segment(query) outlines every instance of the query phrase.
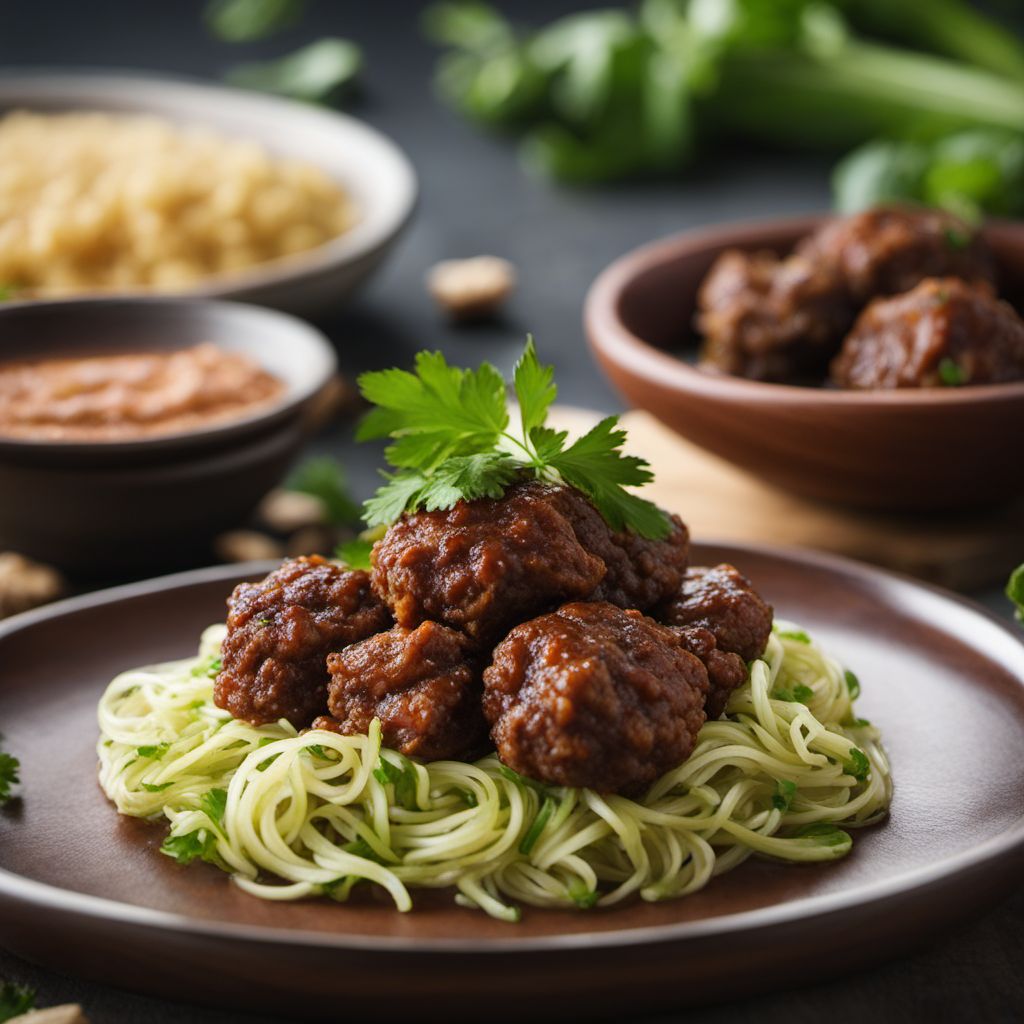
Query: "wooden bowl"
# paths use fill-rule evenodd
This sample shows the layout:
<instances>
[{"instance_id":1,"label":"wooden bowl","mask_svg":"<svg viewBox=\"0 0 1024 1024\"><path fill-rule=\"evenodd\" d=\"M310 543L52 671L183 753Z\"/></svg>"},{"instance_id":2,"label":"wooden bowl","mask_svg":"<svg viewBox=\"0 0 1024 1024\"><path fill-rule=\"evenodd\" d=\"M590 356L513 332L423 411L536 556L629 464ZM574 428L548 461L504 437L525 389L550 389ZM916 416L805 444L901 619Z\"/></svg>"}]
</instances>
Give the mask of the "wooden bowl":
<instances>
[{"instance_id":1,"label":"wooden bowl","mask_svg":"<svg viewBox=\"0 0 1024 1024\"><path fill-rule=\"evenodd\" d=\"M884 510L938 510L995 504L1024 494L1024 475L1019 470L1019 445L1024 433L1024 383L953 388L863 392L763 383L701 370L694 365L698 341L692 326L699 284L716 257L726 248L785 250L822 223L824 217L803 217L751 224L736 224L680 234L630 252L609 266L594 282L584 304L584 321L591 348L605 374L632 405L647 410L689 440L780 487L811 498L857 507ZM984 230L1000 267L1002 295L1018 304L1024 293L1024 225L996 222Z\"/></svg>"}]
</instances>

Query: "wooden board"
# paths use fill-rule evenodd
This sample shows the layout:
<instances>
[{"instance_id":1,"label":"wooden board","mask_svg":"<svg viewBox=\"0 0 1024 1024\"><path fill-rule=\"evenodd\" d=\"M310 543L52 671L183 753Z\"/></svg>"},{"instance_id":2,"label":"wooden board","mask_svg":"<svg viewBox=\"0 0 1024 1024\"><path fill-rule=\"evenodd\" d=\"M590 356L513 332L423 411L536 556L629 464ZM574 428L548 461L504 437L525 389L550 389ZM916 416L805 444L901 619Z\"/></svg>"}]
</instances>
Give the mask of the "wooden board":
<instances>
[{"instance_id":1,"label":"wooden board","mask_svg":"<svg viewBox=\"0 0 1024 1024\"><path fill-rule=\"evenodd\" d=\"M626 449L649 460L655 472L655 481L645 489L645 495L681 515L696 541L745 542L818 549L885 566L950 588L969 590L1003 583L1014 566L1024 561L1024 503L975 513L921 515L866 512L824 505L784 492L693 445L645 412L634 410L624 415L620 421L629 433ZM600 417L590 410L557 407L551 418L562 429L585 430Z\"/></svg>"}]
</instances>

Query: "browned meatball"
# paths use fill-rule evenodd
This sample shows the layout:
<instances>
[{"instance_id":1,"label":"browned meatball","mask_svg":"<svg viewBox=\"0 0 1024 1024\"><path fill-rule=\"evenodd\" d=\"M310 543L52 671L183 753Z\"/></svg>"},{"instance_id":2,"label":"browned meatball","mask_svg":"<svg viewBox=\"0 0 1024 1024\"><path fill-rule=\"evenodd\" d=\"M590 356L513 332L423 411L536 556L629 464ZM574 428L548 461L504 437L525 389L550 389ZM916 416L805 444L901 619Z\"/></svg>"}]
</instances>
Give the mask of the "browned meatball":
<instances>
[{"instance_id":1,"label":"browned meatball","mask_svg":"<svg viewBox=\"0 0 1024 1024\"><path fill-rule=\"evenodd\" d=\"M991 282L994 278L993 260L986 244L973 228L946 211L926 207L888 206L833 220L803 241L795 252L843 281L859 308L875 296L906 292L925 277L952 276L971 281Z\"/></svg>"},{"instance_id":2,"label":"browned meatball","mask_svg":"<svg viewBox=\"0 0 1024 1024\"><path fill-rule=\"evenodd\" d=\"M707 670L709 681L709 688L705 705L705 712L708 720L719 719L724 712L732 692L746 681L748 674L745 662L738 654L718 649L715 635L704 627L676 627L675 631L686 649L699 658Z\"/></svg>"},{"instance_id":3,"label":"browned meatball","mask_svg":"<svg viewBox=\"0 0 1024 1024\"><path fill-rule=\"evenodd\" d=\"M722 564L712 568L694 567L688 570L679 594L660 607L656 618L670 625L687 627L696 626L709 630L714 636L719 650L738 654L745 662L760 657L764 652L771 631L773 610L754 589L750 581L731 565Z\"/></svg>"},{"instance_id":4,"label":"browned meatball","mask_svg":"<svg viewBox=\"0 0 1024 1024\"><path fill-rule=\"evenodd\" d=\"M831 367L832 380L841 387L860 389L885 389L995 383L1024 379L1024 322L1010 304L997 299L986 289L973 287L958 278L927 279L905 294L872 302L861 315Z\"/></svg>"},{"instance_id":5,"label":"browned meatball","mask_svg":"<svg viewBox=\"0 0 1024 1024\"><path fill-rule=\"evenodd\" d=\"M385 607L372 592L367 572L349 571L318 556L289 560L259 583L240 583L228 599L228 633L222 645L222 668L214 687L214 702L239 719L255 724L269 723L284 718L300 729L326 709L328 675L325 661L326 655L388 627L391 619Z\"/></svg>"},{"instance_id":6,"label":"browned meatball","mask_svg":"<svg viewBox=\"0 0 1024 1024\"><path fill-rule=\"evenodd\" d=\"M734 375L765 381L783 381L822 374L857 312L840 277L799 256L780 259L771 252L747 253L731 249L720 255L704 280L698 294L697 328L704 340L701 356L703 365Z\"/></svg>"},{"instance_id":7,"label":"browned meatball","mask_svg":"<svg viewBox=\"0 0 1024 1024\"><path fill-rule=\"evenodd\" d=\"M316 726L331 728L345 735L366 734L373 717L381 720L383 745L425 760L467 757L486 749L487 725L481 710L481 667L466 635L428 620L411 631L399 625L328 656L327 665L330 672L329 707L333 720L317 719Z\"/></svg>"},{"instance_id":8,"label":"browned meatball","mask_svg":"<svg viewBox=\"0 0 1024 1024\"><path fill-rule=\"evenodd\" d=\"M392 609L398 624L410 628L429 618L462 630L485 647L494 643L512 626L560 602L592 593L606 573L602 560L585 549L555 499L559 489L531 481L511 486L502 498L460 502L449 510L408 514L392 526L374 548L373 587Z\"/></svg>"},{"instance_id":9,"label":"browned meatball","mask_svg":"<svg viewBox=\"0 0 1024 1024\"><path fill-rule=\"evenodd\" d=\"M639 793L660 775L688 758L705 717L703 708L708 687L707 673L699 659L686 650L675 632L640 614L603 602L566 604L557 611L518 625L494 651L493 662L484 672L484 712L492 727L491 735L502 761L522 774L549 784L591 788L602 792Z\"/></svg>"},{"instance_id":10,"label":"browned meatball","mask_svg":"<svg viewBox=\"0 0 1024 1024\"><path fill-rule=\"evenodd\" d=\"M571 522L577 537L584 549L604 562L607 571L596 589L587 597L592 600L605 600L624 608L635 608L645 611L679 590L688 562L689 536L686 526L677 515L670 515L670 534L663 540L647 539L629 531L614 532L586 496L574 488L565 487L552 490L551 499L555 505Z\"/></svg>"}]
</instances>

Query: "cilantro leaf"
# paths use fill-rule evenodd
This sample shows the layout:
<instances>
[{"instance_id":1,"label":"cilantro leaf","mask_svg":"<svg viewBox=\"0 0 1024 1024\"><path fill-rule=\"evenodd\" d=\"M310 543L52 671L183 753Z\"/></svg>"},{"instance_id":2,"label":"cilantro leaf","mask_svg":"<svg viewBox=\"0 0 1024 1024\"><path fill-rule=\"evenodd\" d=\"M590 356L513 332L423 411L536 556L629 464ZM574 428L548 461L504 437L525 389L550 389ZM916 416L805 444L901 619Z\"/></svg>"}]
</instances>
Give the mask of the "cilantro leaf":
<instances>
[{"instance_id":1,"label":"cilantro leaf","mask_svg":"<svg viewBox=\"0 0 1024 1024\"><path fill-rule=\"evenodd\" d=\"M154 784L142 783L142 787L146 792L155 793L161 792L169 788L173 785L173 781L161 784Z\"/></svg>"},{"instance_id":2,"label":"cilantro leaf","mask_svg":"<svg viewBox=\"0 0 1024 1024\"><path fill-rule=\"evenodd\" d=\"M868 777L870 773L870 762L864 753L859 749L855 747L851 747L849 753L849 761L844 763L844 770L849 774L859 781L865 781Z\"/></svg>"},{"instance_id":3,"label":"cilantro leaf","mask_svg":"<svg viewBox=\"0 0 1024 1024\"><path fill-rule=\"evenodd\" d=\"M844 676L851 700L855 700L860 695L861 689L859 680L855 673L848 669L844 671Z\"/></svg>"},{"instance_id":4,"label":"cilantro leaf","mask_svg":"<svg viewBox=\"0 0 1024 1024\"><path fill-rule=\"evenodd\" d=\"M334 554L336 559L343 562L351 569L357 569L370 570L371 566L370 557L374 543L361 537L355 537L336 546Z\"/></svg>"},{"instance_id":5,"label":"cilantro leaf","mask_svg":"<svg viewBox=\"0 0 1024 1024\"><path fill-rule=\"evenodd\" d=\"M364 520L368 526L387 526L399 518L408 508L415 508L417 497L426 483L426 477L419 473L410 471L387 477L387 481L364 505Z\"/></svg>"},{"instance_id":6,"label":"cilantro leaf","mask_svg":"<svg viewBox=\"0 0 1024 1024\"><path fill-rule=\"evenodd\" d=\"M167 836L160 848L160 852L170 857L180 864L187 866L197 859L212 863L216 862L216 835L205 828L177 836Z\"/></svg>"},{"instance_id":7,"label":"cilantro leaf","mask_svg":"<svg viewBox=\"0 0 1024 1024\"><path fill-rule=\"evenodd\" d=\"M215 788L204 793L200 800L200 807L216 826L222 825L227 803L227 791L221 788Z\"/></svg>"},{"instance_id":8,"label":"cilantro leaf","mask_svg":"<svg viewBox=\"0 0 1024 1024\"><path fill-rule=\"evenodd\" d=\"M777 634L780 638L792 640L801 643L811 645L811 638L804 630L780 630Z\"/></svg>"},{"instance_id":9,"label":"cilantro leaf","mask_svg":"<svg viewBox=\"0 0 1024 1024\"><path fill-rule=\"evenodd\" d=\"M212 656L193 666L190 672L191 676L197 678L208 677L206 678L215 679L222 669L222 660L220 657ZM193 703L190 707L202 706L203 701L199 701Z\"/></svg>"},{"instance_id":10,"label":"cilantro leaf","mask_svg":"<svg viewBox=\"0 0 1024 1024\"><path fill-rule=\"evenodd\" d=\"M511 456L503 452L490 452L450 458L429 478L418 496L419 503L429 511L448 508L461 499L469 501L481 498L500 498L507 486L518 476L521 467Z\"/></svg>"},{"instance_id":11,"label":"cilantro leaf","mask_svg":"<svg viewBox=\"0 0 1024 1024\"><path fill-rule=\"evenodd\" d=\"M169 749L170 743L161 743L156 745L147 745L139 746L136 751L138 756L156 760L161 760Z\"/></svg>"},{"instance_id":12,"label":"cilantro leaf","mask_svg":"<svg viewBox=\"0 0 1024 1024\"><path fill-rule=\"evenodd\" d=\"M807 705L814 695L813 690L809 687L803 684L798 684L791 690L784 688L776 688L771 695L775 699L793 703L801 703Z\"/></svg>"},{"instance_id":13,"label":"cilantro leaf","mask_svg":"<svg viewBox=\"0 0 1024 1024\"><path fill-rule=\"evenodd\" d=\"M1015 569L1010 577L1005 590L1006 595L1016 606L1016 617L1019 621L1024 622L1024 563Z\"/></svg>"},{"instance_id":14,"label":"cilantro leaf","mask_svg":"<svg viewBox=\"0 0 1024 1024\"><path fill-rule=\"evenodd\" d=\"M814 845L834 847L851 846L852 842L850 834L830 823L824 822L817 822L803 826L796 831L793 837L811 840Z\"/></svg>"},{"instance_id":15,"label":"cilantro leaf","mask_svg":"<svg viewBox=\"0 0 1024 1024\"><path fill-rule=\"evenodd\" d=\"M0 984L0 1022L8 1021L27 1013L35 1008L36 992L32 988L3 980Z\"/></svg>"},{"instance_id":16,"label":"cilantro leaf","mask_svg":"<svg viewBox=\"0 0 1024 1024\"><path fill-rule=\"evenodd\" d=\"M415 769L412 764L403 755L396 755L401 759L402 767L397 766L382 756L373 772L374 777L383 785L394 785L394 798L398 805L407 810L417 810L418 806L416 798L417 780Z\"/></svg>"},{"instance_id":17,"label":"cilantro leaf","mask_svg":"<svg viewBox=\"0 0 1024 1024\"><path fill-rule=\"evenodd\" d=\"M19 772L20 766L19 760L6 752L0 752L0 806L4 806L11 798L11 788L20 782Z\"/></svg>"},{"instance_id":18,"label":"cilantro leaf","mask_svg":"<svg viewBox=\"0 0 1024 1024\"><path fill-rule=\"evenodd\" d=\"M533 336L528 336L526 348L514 368L514 388L520 408L523 435L528 438L534 429L542 426L546 419L548 409L557 396L557 388L553 381L554 368L550 366L542 366L537 357Z\"/></svg>"}]
</instances>

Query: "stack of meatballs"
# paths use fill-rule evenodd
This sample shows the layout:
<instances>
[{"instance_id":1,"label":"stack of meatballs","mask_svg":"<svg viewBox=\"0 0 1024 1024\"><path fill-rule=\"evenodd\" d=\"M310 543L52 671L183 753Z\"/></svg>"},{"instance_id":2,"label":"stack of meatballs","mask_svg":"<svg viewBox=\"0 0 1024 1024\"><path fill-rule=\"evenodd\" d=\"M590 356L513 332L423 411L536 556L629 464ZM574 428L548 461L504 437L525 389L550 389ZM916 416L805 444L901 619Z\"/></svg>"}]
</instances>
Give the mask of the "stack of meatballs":
<instances>
[{"instance_id":1,"label":"stack of meatballs","mask_svg":"<svg viewBox=\"0 0 1024 1024\"><path fill-rule=\"evenodd\" d=\"M832 221L800 242L790 256L730 250L720 256L701 285L696 326L705 339L701 358L704 366L756 380L780 382L814 382L826 377L835 386L851 389L886 389L961 384L989 384L1024 379L1024 323L1012 306L996 297L994 258L980 234L944 210L909 207L883 207Z\"/></svg>"},{"instance_id":2,"label":"stack of meatballs","mask_svg":"<svg viewBox=\"0 0 1024 1024\"><path fill-rule=\"evenodd\" d=\"M374 718L381 720L384 745L421 760L471 759L494 748L505 765L540 782L635 795L690 755L704 720L722 715L731 692L747 679L746 662L763 654L771 630L772 610L733 566L688 567L688 532L678 516L662 541L612 530L584 494L570 487L523 479L498 498L460 502L448 510L405 514L374 547L370 574L314 556L288 561L261 582L240 584L231 596L214 701L237 718L258 725L285 719L298 728L330 729L346 735L365 734Z\"/></svg>"}]
</instances>

